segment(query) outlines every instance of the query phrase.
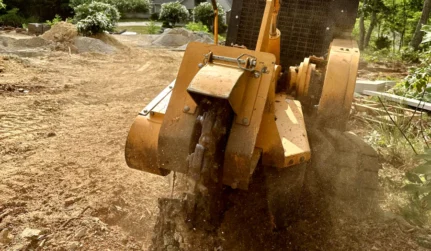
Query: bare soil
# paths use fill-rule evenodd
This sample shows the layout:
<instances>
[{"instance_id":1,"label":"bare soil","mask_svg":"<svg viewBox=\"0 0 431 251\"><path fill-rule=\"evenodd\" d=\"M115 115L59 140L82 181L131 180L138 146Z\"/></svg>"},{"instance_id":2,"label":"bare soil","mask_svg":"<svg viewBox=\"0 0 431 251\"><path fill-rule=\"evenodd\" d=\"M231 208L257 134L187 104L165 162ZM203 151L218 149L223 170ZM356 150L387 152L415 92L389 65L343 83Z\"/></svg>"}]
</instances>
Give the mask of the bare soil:
<instances>
[{"instance_id":1,"label":"bare soil","mask_svg":"<svg viewBox=\"0 0 431 251\"><path fill-rule=\"evenodd\" d=\"M162 49L129 48L113 55L89 54L75 55L62 52L52 52L43 57L23 58L12 56L0 56L0 250L148 250L153 233L153 229L158 212L157 198L170 196L169 179L129 169L124 161L124 145L129 128L138 112L159 92L175 78L183 53ZM224 215L228 220L222 225L221 238L227 250L421 250L412 236L417 230L405 229L394 216L378 220L374 219L343 221L334 228L332 219L325 218L328 212L323 212L318 208L307 208L305 202L301 208L303 215L284 233L271 233L269 216L261 210L265 198L261 191L252 189L250 193L238 192L232 193L230 200L235 201L240 205L248 205L253 208L234 207ZM39 230L37 236L29 235L29 229Z\"/></svg>"}]
</instances>

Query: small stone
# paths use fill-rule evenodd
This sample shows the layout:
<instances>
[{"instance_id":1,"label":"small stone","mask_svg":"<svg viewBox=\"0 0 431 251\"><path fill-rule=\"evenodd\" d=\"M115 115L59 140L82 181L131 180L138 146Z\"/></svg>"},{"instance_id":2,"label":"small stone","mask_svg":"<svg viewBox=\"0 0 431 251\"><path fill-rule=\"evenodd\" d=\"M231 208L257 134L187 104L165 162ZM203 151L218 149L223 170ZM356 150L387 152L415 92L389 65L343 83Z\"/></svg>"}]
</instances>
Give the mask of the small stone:
<instances>
[{"instance_id":1,"label":"small stone","mask_svg":"<svg viewBox=\"0 0 431 251\"><path fill-rule=\"evenodd\" d=\"M67 245L67 250L72 251L73 251L79 248L80 244L78 241L72 241L74 242L69 242Z\"/></svg>"},{"instance_id":2,"label":"small stone","mask_svg":"<svg viewBox=\"0 0 431 251\"><path fill-rule=\"evenodd\" d=\"M65 200L65 205L66 207L71 205L80 200L81 198L76 197L72 197Z\"/></svg>"},{"instance_id":3,"label":"small stone","mask_svg":"<svg viewBox=\"0 0 431 251\"><path fill-rule=\"evenodd\" d=\"M47 137L52 137L56 136L56 133L52 132L49 132L47 135Z\"/></svg>"},{"instance_id":4,"label":"small stone","mask_svg":"<svg viewBox=\"0 0 431 251\"><path fill-rule=\"evenodd\" d=\"M21 233L21 237L27 239L36 239L42 232L42 231L38 229L33 229L27 228Z\"/></svg>"},{"instance_id":5,"label":"small stone","mask_svg":"<svg viewBox=\"0 0 431 251\"><path fill-rule=\"evenodd\" d=\"M23 88L19 88L18 91L20 92L24 92L24 89Z\"/></svg>"},{"instance_id":6,"label":"small stone","mask_svg":"<svg viewBox=\"0 0 431 251\"><path fill-rule=\"evenodd\" d=\"M3 229L0 233L0 243L5 244L5 245L11 242L12 238L13 237L9 234L9 230L7 229Z\"/></svg>"}]
</instances>

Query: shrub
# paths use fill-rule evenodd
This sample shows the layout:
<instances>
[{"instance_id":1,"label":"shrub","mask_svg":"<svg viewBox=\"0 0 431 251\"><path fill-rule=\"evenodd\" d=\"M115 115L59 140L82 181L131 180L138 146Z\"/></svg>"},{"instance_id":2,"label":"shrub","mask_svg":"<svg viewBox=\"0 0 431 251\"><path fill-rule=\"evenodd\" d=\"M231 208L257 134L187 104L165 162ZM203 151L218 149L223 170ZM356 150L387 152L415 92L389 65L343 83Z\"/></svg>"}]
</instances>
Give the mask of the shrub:
<instances>
[{"instance_id":1,"label":"shrub","mask_svg":"<svg viewBox=\"0 0 431 251\"><path fill-rule=\"evenodd\" d=\"M190 22L184 27L187 29L192 31L201 32L209 32L209 30L207 26L206 26L201 22L195 23L197 22Z\"/></svg>"},{"instance_id":2,"label":"shrub","mask_svg":"<svg viewBox=\"0 0 431 251\"><path fill-rule=\"evenodd\" d=\"M160 31L160 27L156 25L154 21L150 21L150 23L148 27L148 33L151 34L156 34Z\"/></svg>"},{"instance_id":3,"label":"shrub","mask_svg":"<svg viewBox=\"0 0 431 251\"><path fill-rule=\"evenodd\" d=\"M97 0L100 2L106 3L115 6L121 13L132 12L148 12L150 8L150 0ZM82 4L88 4L94 1L90 0L70 0L70 1L69 5L73 8L77 8L76 7Z\"/></svg>"},{"instance_id":4,"label":"shrub","mask_svg":"<svg viewBox=\"0 0 431 251\"><path fill-rule=\"evenodd\" d=\"M62 21L62 19L60 15L56 14L53 20L52 21L48 20L45 22L49 25L52 26Z\"/></svg>"},{"instance_id":5,"label":"shrub","mask_svg":"<svg viewBox=\"0 0 431 251\"><path fill-rule=\"evenodd\" d=\"M159 14L157 13L152 13L150 16L150 20L157 21L158 21L159 17Z\"/></svg>"},{"instance_id":6,"label":"shrub","mask_svg":"<svg viewBox=\"0 0 431 251\"><path fill-rule=\"evenodd\" d=\"M18 8L14 8L12 9L7 11L6 14L0 16L0 23L2 23L4 25L8 25L17 27L22 25L27 20L19 14L18 15L19 10Z\"/></svg>"},{"instance_id":7,"label":"shrub","mask_svg":"<svg viewBox=\"0 0 431 251\"><path fill-rule=\"evenodd\" d=\"M208 2L204 2L202 3L201 3L193 9L193 14L195 18L195 20L201 22L209 27L213 30L214 22L214 12L212 4ZM218 9L219 23L220 31L223 32L224 22L224 17L225 13L223 8L222 7L218 2L217 5Z\"/></svg>"},{"instance_id":8,"label":"shrub","mask_svg":"<svg viewBox=\"0 0 431 251\"><path fill-rule=\"evenodd\" d=\"M189 13L186 7L183 5L178 1L174 2L171 2L162 4L161 6L161 10L159 18L160 19L169 23L169 27L170 26L174 27L176 23L178 23L182 21L184 21L189 17Z\"/></svg>"},{"instance_id":9,"label":"shrub","mask_svg":"<svg viewBox=\"0 0 431 251\"><path fill-rule=\"evenodd\" d=\"M6 6L3 2L3 0L0 0L0 9L5 9L6 7Z\"/></svg>"},{"instance_id":10,"label":"shrub","mask_svg":"<svg viewBox=\"0 0 431 251\"><path fill-rule=\"evenodd\" d=\"M391 41L388 37L383 36L379 36L375 41L375 46L377 50L380 50L390 48L392 42Z\"/></svg>"},{"instance_id":11,"label":"shrub","mask_svg":"<svg viewBox=\"0 0 431 251\"><path fill-rule=\"evenodd\" d=\"M75 8L75 20L77 24L78 33L79 32L85 35L90 35L100 33L104 31L113 31L116 23L119 19L120 15L118 11L114 6L107 4L99 2L94 2L89 4L81 4Z\"/></svg>"}]
</instances>

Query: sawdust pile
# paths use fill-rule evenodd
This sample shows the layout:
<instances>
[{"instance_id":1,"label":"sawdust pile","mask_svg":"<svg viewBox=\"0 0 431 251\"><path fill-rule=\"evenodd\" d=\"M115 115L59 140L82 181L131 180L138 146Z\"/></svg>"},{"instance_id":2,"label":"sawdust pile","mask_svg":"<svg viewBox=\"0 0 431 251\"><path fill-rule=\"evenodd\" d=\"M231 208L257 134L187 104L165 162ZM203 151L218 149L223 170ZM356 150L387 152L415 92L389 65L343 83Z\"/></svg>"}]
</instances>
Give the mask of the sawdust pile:
<instances>
[{"instance_id":1,"label":"sawdust pile","mask_svg":"<svg viewBox=\"0 0 431 251\"><path fill-rule=\"evenodd\" d=\"M70 43L72 42L74 38L78 36L78 32L76 27L72 24L65 22L60 22L56 24L51 28L51 29L42 35L42 39L43 38L50 41L62 43Z\"/></svg>"}]
</instances>

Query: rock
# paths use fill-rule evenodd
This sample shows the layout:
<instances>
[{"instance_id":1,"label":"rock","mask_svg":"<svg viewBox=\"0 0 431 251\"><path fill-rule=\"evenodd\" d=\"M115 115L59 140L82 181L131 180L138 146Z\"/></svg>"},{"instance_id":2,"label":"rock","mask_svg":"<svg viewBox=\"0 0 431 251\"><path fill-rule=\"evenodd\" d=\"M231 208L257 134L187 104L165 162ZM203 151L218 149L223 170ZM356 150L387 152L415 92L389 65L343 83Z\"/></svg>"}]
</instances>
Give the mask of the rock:
<instances>
[{"instance_id":1,"label":"rock","mask_svg":"<svg viewBox=\"0 0 431 251\"><path fill-rule=\"evenodd\" d=\"M56 136L56 133L52 132L49 132L47 135L47 137L52 137Z\"/></svg>"},{"instance_id":2,"label":"rock","mask_svg":"<svg viewBox=\"0 0 431 251\"><path fill-rule=\"evenodd\" d=\"M69 242L67 245L67 250L69 251L73 251L79 248L80 244L78 241L72 241L74 242Z\"/></svg>"},{"instance_id":3,"label":"rock","mask_svg":"<svg viewBox=\"0 0 431 251\"><path fill-rule=\"evenodd\" d=\"M70 197L72 198L67 198L65 201L65 205L66 207L71 205L80 200L82 198L76 197Z\"/></svg>"},{"instance_id":4,"label":"rock","mask_svg":"<svg viewBox=\"0 0 431 251\"><path fill-rule=\"evenodd\" d=\"M87 230L86 228L82 228L78 230L75 234L75 236L74 236L76 240L78 240L85 236L87 234Z\"/></svg>"},{"instance_id":5,"label":"rock","mask_svg":"<svg viewBox=\"0 0 431 251\"><path fill-rule=\"evenodd\" d=\"M0 233L0 243L5 244L5 245L11 242L12 238L13 237L9 234L9 230L7 229L3 229Z\"/></svg>"},{"instance_id":6,"label":"rock","mask_svg":"<svg viewBox=\"0 0 431 251\"><path fill-rule=\"evenodd\" d=\"M27 239L36 239L40 234L41 236L42 231L38 229L33 229L27 228L21 233L21 237Z\"/></svg>"}]
</instances>

